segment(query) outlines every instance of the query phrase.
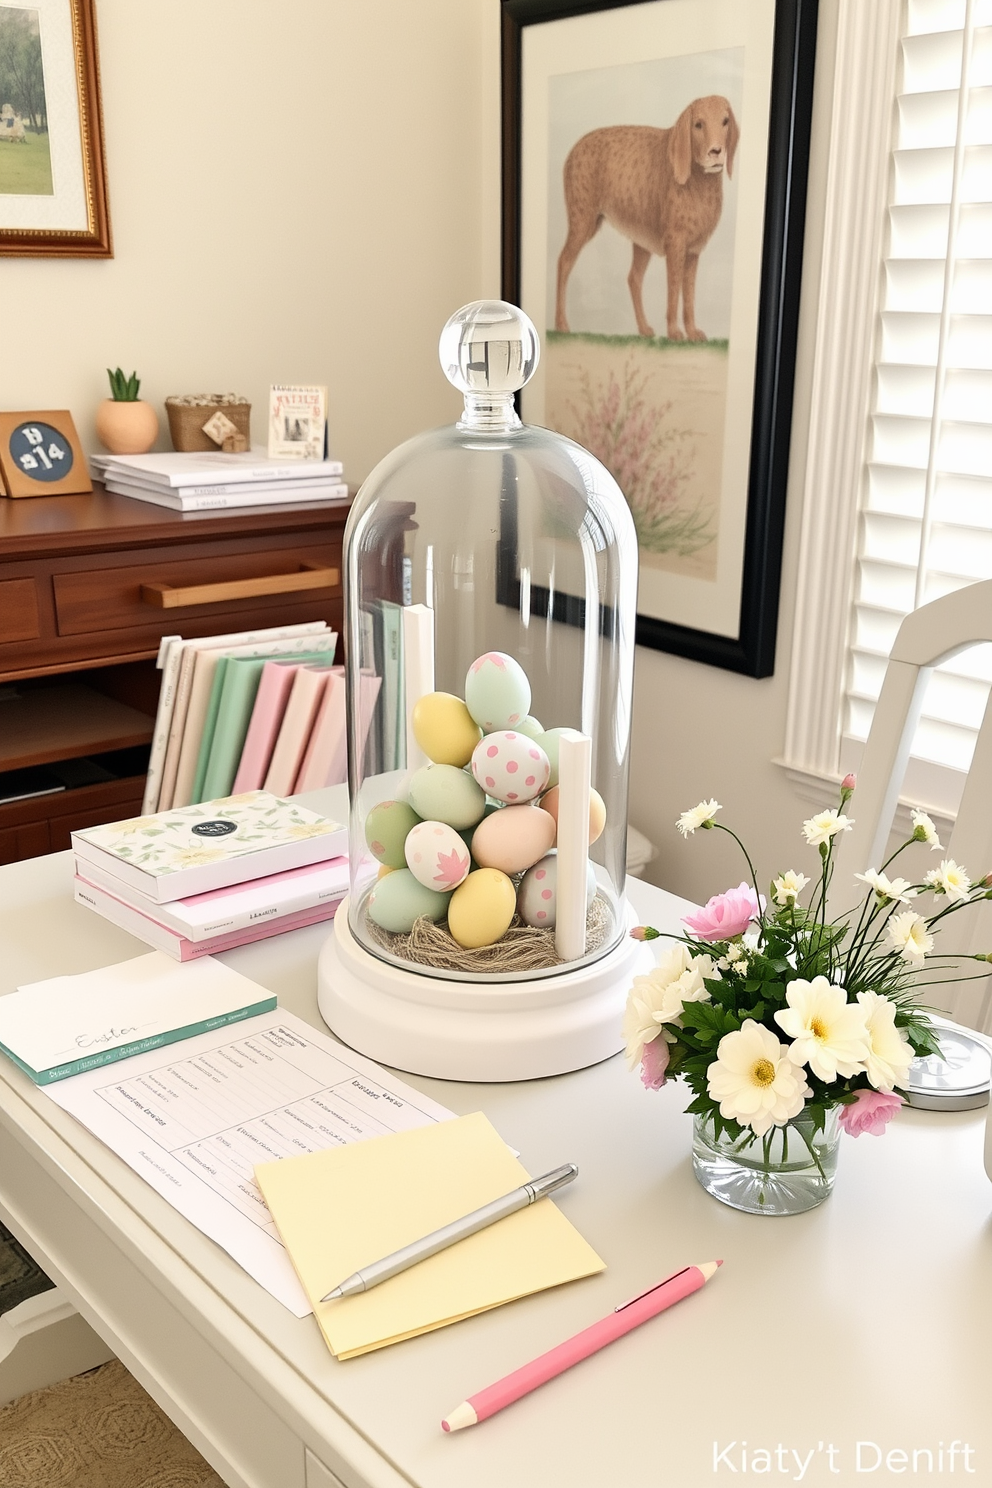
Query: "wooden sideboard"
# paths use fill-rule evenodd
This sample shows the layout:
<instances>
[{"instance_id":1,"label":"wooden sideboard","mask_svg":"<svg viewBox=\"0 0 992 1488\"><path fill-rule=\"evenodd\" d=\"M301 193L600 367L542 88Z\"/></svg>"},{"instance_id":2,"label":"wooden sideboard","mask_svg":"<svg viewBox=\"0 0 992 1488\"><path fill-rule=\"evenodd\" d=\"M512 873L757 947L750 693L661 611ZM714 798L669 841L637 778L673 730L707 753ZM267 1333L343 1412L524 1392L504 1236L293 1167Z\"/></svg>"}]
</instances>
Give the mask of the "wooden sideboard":
<instances>
[{"instance_id":1,"label":"wooden sideboard","mask_svg":"<svg viewBox=\"0 0 992 1488\"><path fill-rule=\"evenodd\" d=\"M67 848L71 830L136 814L144 787L143 760L151 735L160 679L155 663L162 635L202 636L321 619L342 630L341 548L349 501L185 514L107 492L97 485L92 495L0 500L0 772L97 758L96 774L110 766L114 777L0 805L0 863ZM62 767L85 778L87 766Z\"/></svg>"}]
</instances>

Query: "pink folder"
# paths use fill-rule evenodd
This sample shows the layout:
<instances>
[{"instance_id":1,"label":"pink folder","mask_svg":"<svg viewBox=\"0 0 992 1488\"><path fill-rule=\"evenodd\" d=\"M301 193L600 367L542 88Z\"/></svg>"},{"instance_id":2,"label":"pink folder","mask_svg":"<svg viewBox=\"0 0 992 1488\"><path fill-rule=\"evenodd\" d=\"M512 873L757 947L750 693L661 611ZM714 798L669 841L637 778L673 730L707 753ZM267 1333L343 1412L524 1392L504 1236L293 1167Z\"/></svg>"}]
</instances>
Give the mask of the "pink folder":
<instances>
[{"instance_id":1,"label":"pink folder","mask_svg":"<svg viewBox=\"0 0 992 1488\"><path fill-rule=\"evenodd\" d=\"M291 794L307 747L324 692L333 672L333 668L310 664L301 666L295 672L292 687L272 754L263 788L280 797Z\"/></svg>"},{"instance_id":2,"label":"pink folder","mask_svg":"<svg viewBox=\"0 0 992 1488\"><path fill-rule=\"evenodd\" d=\"M300 768L292 789L294 794L344 782L347 775L347 753L344 667L333 667L331 671Z\"/></svg>"},{"instance_id":3,"label":"pink folder","mask_svg":"<svg viewBox=\"0 0 992 1488\"><path fill-rule=\"evenodd\" d=\"M274 660L265 663L252 712L237 773L232 788L232 794L261 789L266 776L296 672L303 663Z\"/></svg>"}]
</instances>

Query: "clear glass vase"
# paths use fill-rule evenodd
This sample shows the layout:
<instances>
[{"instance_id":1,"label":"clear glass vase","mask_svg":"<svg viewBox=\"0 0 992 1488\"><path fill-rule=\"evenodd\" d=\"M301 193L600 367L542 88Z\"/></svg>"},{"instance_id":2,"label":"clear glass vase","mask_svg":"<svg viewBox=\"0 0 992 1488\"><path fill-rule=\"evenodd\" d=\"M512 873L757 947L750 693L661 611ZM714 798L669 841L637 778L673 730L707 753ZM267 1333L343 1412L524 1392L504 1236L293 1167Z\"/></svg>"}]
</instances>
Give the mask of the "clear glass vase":
<instances>
[{"instance_id":1,"label":"clear glass vase","mask_svg":"<svg viewBox=\"0 0 992 1488\"><path fill-rule=\"evenodd\" d=\"M774 1126L762 1138L747 1132L735 1139L724 1132L716 1136L711 1115L694 1115L692 1155L694 1175L704 1189L723 1204L755 1215L778 1216L800 1213L819 1205L828 1197L834 1185L840 1137L837 1108L828 1111L824 1129L815 1133L811 1117L801 1116L783 1126Z\"/></svg>"}]
</instances>

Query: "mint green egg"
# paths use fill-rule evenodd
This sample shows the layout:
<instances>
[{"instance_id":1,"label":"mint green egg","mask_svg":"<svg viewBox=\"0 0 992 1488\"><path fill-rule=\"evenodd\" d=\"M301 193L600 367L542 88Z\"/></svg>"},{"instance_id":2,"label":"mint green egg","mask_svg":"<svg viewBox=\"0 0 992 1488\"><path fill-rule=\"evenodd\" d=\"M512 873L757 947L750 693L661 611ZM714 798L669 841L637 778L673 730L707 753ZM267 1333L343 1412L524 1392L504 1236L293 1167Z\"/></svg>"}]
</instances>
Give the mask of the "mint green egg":
<instances>
[{"instance_id":1,"label":"mint green egg","mask_svg":"<svg viewBox=\"0 0 992 1488\"><path fill-rule=\"evenodd\" d=\"M414 772L408 783L410 802L421 818L441 822L459 831L478 824L484 814L486 802L485 793L468 772L455 766L443 764L429 764Z\"/></svg>"},{"instance_id":2,"label":"mint green egg","mask_svg":"<svg viewBox=\"0 0 992 1488\"><path fill-rule=\"evenodd\" d=\"M378 804L369 812L365 825L366 840L370 850L379 862L398 870L406 867L404 844L409 831L422 820L407 801L389 800Z\"/></svg>"},{"instance_id":3,"label":"mint green egg","mask_svg":"<svg viewBox=\"0 0 992 1488\"><path fill-rule=\"evenodd\" d=\"M376 882L367 900L367 911L370 918L381 928L391 933L409 933L417 919L424 916L436 923L445 917L451 894L432 890L419 883L408 867L389 873Z\"/></svg>"},{"instance_id":4,"label":"mint green egg","mask_svg":"<svg viewBox=\"0 0 992 1488\"><path fill-rule=\"evenodd\" d=\"M563 728L553 728L535 736L535 741L548 757L551 767L547 788L552 788L559 784L559 744L561 734L567 730Z\"/></svg>"},{"instance_id":5,"label":"mint green egg","mask_svg":"<svg viewBox=\"0 0 992 1488\"><path fill-rule=\"evenodd\" d=\"M465 684L465 703L472 717L482 728L484 734L506 729L515 730L520 721L528 715L531 702L531 687L525 672L516 660L505 653L493 651L484 654L473 662L467 674Z\"/></svg>"},{"instance_id":6,"label":"mint green egg","mask_svg":"<svg viewBox=\"0 0 992 1488\"><path fill-rule=\"evenodd\" d=\"M535 740L539 739L545 732L543 725L533 715L529 714L515 725L515 731Z\"/></svg>"}]
</instances>

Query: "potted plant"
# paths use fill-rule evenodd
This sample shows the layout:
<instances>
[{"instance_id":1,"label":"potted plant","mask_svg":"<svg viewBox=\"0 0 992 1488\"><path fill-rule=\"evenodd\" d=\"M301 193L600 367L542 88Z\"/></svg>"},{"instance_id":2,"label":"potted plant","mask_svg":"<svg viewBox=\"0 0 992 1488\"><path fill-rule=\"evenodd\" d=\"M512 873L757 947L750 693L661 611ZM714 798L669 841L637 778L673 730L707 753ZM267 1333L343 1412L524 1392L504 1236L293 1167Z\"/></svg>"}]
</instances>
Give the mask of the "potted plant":
<instances>
[{"instance_id":1,"label":"potted plant","mask_svg":"<svg viewBox=\"0 0 992 1488\"><path fill-rule=\"evenodd\" d=\"M96 432L103 446L113 454L135 454L147 452L154 444L158 434L158 418L150 404L138 398L140 381L134 371L128 378L119 367L115 370L107 369L112 396L99 404L96 415Z\"/></svg>"}]
</instances>

